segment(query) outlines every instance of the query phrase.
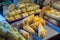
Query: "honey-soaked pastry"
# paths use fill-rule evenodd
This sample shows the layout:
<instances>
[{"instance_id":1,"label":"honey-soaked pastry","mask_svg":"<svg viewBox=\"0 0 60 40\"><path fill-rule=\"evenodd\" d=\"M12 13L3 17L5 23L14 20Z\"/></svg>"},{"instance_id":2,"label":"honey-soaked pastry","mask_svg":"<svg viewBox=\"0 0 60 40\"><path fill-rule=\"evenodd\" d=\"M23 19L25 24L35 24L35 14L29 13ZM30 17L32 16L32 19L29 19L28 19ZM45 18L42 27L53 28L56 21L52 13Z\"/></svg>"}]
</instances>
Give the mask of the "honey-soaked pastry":
<instances>
[{"instance_id":1,"label":"honey-soaked pastry","mask_svg":"<svg viewBox=\"0 0 60 40\"><path fill-rule=\"evenodd\" d=\"M25 30L31 33L36 34L34 30L27 24L22 28Z\"/></svg>"},{"instance_id":2,"label":"honey-soaked pastry","mask_svg":"<svg viewBox=\"0 0 60 40\"><path fill-rule=\"evenodd\" d=\"M37 16L35 16L34 19L34 23L39 21L41 19Z\"/></svg>"},{"instance_id":3,"label":"honey-soaked pastry","mask_svg":"<svg viewBox=\"0 0 60 40\"><path fill-rule=\"evenodd\" d=\"M31 28L34 28L32 29L37 30L39 22L34 22L36 23L31 24Z\"/></svg>"},{"instance_id":4,"label":"honey-soaked pastry","mask_svg":"<svg viewBox=\"0 0 60 40\"><path fill-rule=\"evenodd\" d=\"M46 23L44 19L42 18L40 18L40 23L44 26Z\"/></svg>"},{"instance_id":5,"label":"honey-soaked pastry","mask_svg":"<svg viewBox=\"0 0 60 40\"><path fill-rule=\"evenodd\" d=\"M39 23L38 30L38 36L44 38L46 36L47 32L44 28L41 23Z\"/></svg>"},{"instance_id":6,"label":"honey-soaked pastry","mask_svg":"<svg viewBox=\"0 0 60 40\"><path fill-rule=\"evenodd\" d=\"M44 15L46 11L50 9L50 6L49 5L44 7L43 8L40 12L40 16L39 14L40 18L43 18L43 14Z\"/></svg>"},{"instance_id":7,"label":"honey-soaked pastry","mask_svg":"<svg viewBox=\"0 0 60 40\"><path fill-rule=\"evenodd\" d=\"M34 17L34 15L30 15L32 16L26 17L28 18L24 21L29 22L33 21Z\"/></svg>"},{"instance_id":8,"label":"honey-soaked pastry","mask_svg":"<svg viewBox=\"0 0 60 40\"><path fill-rule=\"evenodd\" d=\"M27 32L21 29L21 30L18 31L27 39L30 37L30 34Z\"/></svg>"}]
</instances>

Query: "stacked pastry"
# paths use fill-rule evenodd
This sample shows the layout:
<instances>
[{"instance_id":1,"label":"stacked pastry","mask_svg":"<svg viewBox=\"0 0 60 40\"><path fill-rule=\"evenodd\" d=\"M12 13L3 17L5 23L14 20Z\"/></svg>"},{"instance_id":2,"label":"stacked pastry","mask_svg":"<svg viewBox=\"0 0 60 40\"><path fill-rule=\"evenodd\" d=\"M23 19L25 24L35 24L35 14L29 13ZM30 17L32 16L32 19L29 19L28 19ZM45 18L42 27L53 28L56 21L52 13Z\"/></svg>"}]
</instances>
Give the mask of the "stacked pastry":
<instances>
[{"instance_id":1,"label":"stacked pastry","mask_svg":"<svg viewBox=\"0 0 60 40\"><path fill-rule=\"evenodd\" d=\"M39 10L40 6L36 4L31 2L32 3L27 3L21 2L23 3L19 2L17 5L18 9L21 9L23 13L27 12L29 15L34 14L40 12L40 8Z\"/></svg>"},{"instance_id":2,"label":"stacked pastry","mask_svg":"<svg viewBox=\"0 0 60 40\"><path fill-rule=\"evenodd\" d=\"M57 21L60 21L60 12L58 10L51 8L48 10L47 10L45 15L44 18L53 24L56 24L54 25L59 26L59 22Z\"/></svg>"},{"instance_id":3,"label":"stacked pastry","mask_svg":"<svg viewBox=\"0 0 60 40\"><path fill-rule=\"evenodd\" d=\"M55 9L51 8L49 8L51 9L46 11L46 15L47 15L55 19L59 19L60 17L60 12Z\"/></svg>"},{"instance_id":4,"label":"stacked pastry","mask_svg":"<svg viewBox=\"0 0 60 40\"><path fill-rule=\"evenodd\" d=\"M9 12L8 13L4 13L4 15L8 21L12 21L23 18L36 13L39 13L40 11L39 6L40 8L40 6L34 3L28 3L20 2L16 5L12 4L8 7Z\"/></svg>"},{"instance_id":5,"label":"stacked pastry","mask_svg":"<svg viewBox=\"0 0 60 40\"><path fill-rule=\"evenodd\" d=\"M22 23L18 23L18 25L19 29L23 29L19 31L21 32L19 33L23 34L25 38L28 37L29 38L30 33L31 35L31 33L39 36L40 37L44 38L45 37L47 32L44 28L43 26L45 25L45 21L41 18L40 18L37 16L32 15L30 16L25 19L24 19ZM24 33L25 31L29 34L29 35L26 36ZM24 31L22 30L26 30ZM23 26L22 27L22 25L23 25Z\"/></svg>"},{"instance_id":6,"label":"stacked pastry","mask_svg":"<svg viewBox=\"0 0 60 40\"><path fill-rule=\"evenodd\" d=\"M59 0L55 1L56 2L52 3L52 7L56 8L56 9L60 10L60 0L58 1Z\"/></svg>"},{"instance_id":7,"label":"stacked pastry","mask_svg":"<svg viewBox=\"0 0 60 40\"><path fill-rule=\"evenodd\" d=\"M17 10L12 11L4 14L5 18L9 21L13 21L19 19L21 19L20 11L21 12L18 8Z\"/></svg>"}]
</instances>

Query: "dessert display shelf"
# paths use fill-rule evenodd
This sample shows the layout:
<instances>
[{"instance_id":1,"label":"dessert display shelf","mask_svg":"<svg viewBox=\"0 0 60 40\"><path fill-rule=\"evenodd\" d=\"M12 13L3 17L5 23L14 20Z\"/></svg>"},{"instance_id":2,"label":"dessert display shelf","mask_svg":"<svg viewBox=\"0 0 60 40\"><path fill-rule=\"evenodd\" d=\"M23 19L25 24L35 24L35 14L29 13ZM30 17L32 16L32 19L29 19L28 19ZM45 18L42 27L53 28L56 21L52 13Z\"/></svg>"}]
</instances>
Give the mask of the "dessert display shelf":
<instances>
[{"instance_id":1,"label":"dessert display shelf","mask_svg":"<svg viewBox=\"0 0 60 40\"><path fill-rule=\"evenodd\" d=\"M48 16L44 16L44 19L51 23L59 28L60 28L60 21L59 21Z\"/></svg>"},{"instance_id":2,"label":"dessert display shelf","mask_svg":"<svg viewBox=\"0 0 60 40\"><path fill-rule=\"evenodd\" d=\"M41 11L40 6L36 4L31 2L32 3L28 3L20 2L16 5L12 4L8 7L6 11L4 9L3 15L7 20L10 24L11 23L18 21L27 17L31 15L33 15L37 14ZM5 7L5 9L6 9L6 8Z\"/></svg>"},{"instance_id":3,"label":"dessert display shelf","mask_svg":"<svg viewBox=\"0 0 60 40\"><path fill-rule=\"evenodd\" d=\"M9 21L6 19L7 22L11 24L15 22L21 21L22 20L28 17L27 15L26 17L25 17L18 19L17 19L13 21ZM33 14L35 15L39 15L39 13L35 13L37 14ZM30 15L29 14L29 16L30 16Z\"/></svg>"}]
</instances>

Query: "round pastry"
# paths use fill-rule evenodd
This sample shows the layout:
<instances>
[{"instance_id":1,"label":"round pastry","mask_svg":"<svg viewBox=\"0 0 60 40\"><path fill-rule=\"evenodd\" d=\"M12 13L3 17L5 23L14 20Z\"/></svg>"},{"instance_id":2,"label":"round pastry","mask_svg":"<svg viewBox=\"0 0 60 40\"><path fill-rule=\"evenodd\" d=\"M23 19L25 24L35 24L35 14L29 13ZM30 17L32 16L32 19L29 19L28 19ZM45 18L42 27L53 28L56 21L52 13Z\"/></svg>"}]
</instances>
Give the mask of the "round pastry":
<instances>
[{"instance_id":1,"label":"round pastry","mask_svg":"<svg viewBox=\"0 0 60 40\"><path fill-rule=\"evenodd\" d=\"M20 8L24 8L25 6L24 2L23 4L18 4L17 7Z\"/></svg>"},{"instance_id":2,"label":"round pastry","mask_svg":"<svg viewBox=\"0 0 60 40\"><path fill-rule=\"evenodd\" d=\"M26 8L21 8L22 13L23 12L26 12Z\"/></svg>"},{"instance_id":3,"label":"round pastry","mask_svg":"<svg viewBox=\"0 0 60 40\"><path fill-rule=\"evenodd\" d=\"M22 17L27 17L28 15L27 11L26 13L22 13L22 15L21 13Z\"/></svg>"},{"instance_id":4,"label":"round pastry","mask_svg":"<svg viewBox=\"0 0 60 40\"><path fill-rule=\"evenodd\" d=\"M25 3L26 7L31 5L29 4L31 3L26 3L26 5Z\"/></svg>"},{"instance_id":5,"label":"round pastry","mask_svg":"<svg viewBox=\"0 0 60 40\"><path fill-rule=\"evenodd\" d=\"M12 17L7 17L5 18L9 21L13 21L14 19L14 17L10 16Z\"/></svg>"},{"instance_id":6,"label":"round pastry","mask_svg":"<svg viewBox=\"0 0 60 40\"><path fill-rule=\"evenodd\" d=\"M8 8L9 11L13 11L15 9L15 5L13 4L11 4Z\"/></svg>"},{"instance_id":7,"label":"round pastry","mask_svg":"<svg viewBox=\"0 0 60 40\"><path fill-rule=\"evenodd\" d=\"M13 11L8 14L11 16L12 16L16 14L15 11Z\"/></svg>"},{"instance_id":8,"label":"round pastry","mask_svg":"<svg viewBox=\"0 0 60 40\"><path fill-rule=\"evenodd\" d=\"M42 10L38 9L34 12L38 13Z\"/></svg>"},{"instance_id":9,"label":"round pastry","mask_svg":"<svg viewBox=\"0 0 60 40\"><path fill-rule=\"evenodd\" d=\"M15 20L18 19L22 18L21 17L21 15L16 15L14 16Z\"/></svg>"},{"instance_id":10,"label":"round pastry","mask_svg":"<svg viewBox=\"0 0 60 40\"><path fill-rule=\"evenodd\" d=\"M34 8L34 10L39 9L41 7L39 5L35 5Z\"/></svg>"},{"instance_id":11,"label":"round pastry","mask_svg":"<svg viewBox=\"0 0 60 40\"><path fill-rule=\"evenodd\" d=\"M16 14L22 13L21 12L21 10L19 9L14 11L16 12Z\"/></svg>"},{"instance_id":12,"label":"round pastry","mask_svg":"<svg viewBox=\"0 0 60 40\"><path fill-rule=\"evenodd\" d=\"M32 14L35 14L35 11L33 11L29 12L30 16Z\"/></svg>"},{"instance_id":13,"label":"round pastry","mask_svg":"<svg viewBox=\"0 0 60 40\"><path fill-rule=\"evenodd\" d=\"M27 6L27 11L31 11L34 10L33 6L29 6L28 8Z\"/></svg>"}]
</instances>

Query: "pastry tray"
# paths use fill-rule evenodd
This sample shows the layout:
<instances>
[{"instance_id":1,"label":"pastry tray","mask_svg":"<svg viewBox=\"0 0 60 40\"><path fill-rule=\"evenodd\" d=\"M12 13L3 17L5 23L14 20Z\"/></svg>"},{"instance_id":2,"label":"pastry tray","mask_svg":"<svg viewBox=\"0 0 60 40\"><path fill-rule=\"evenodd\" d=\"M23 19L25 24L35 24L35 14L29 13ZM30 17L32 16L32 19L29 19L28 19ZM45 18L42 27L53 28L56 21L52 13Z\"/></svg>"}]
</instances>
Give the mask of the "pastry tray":
<instances>
[{"instance_id":1,"label":"pastry tray","mask_svg":"<svg viewBox=\"0 0 60 40\"><path fill-rule=\"evenodd\" d=\"M44 15L50 18L54 19L60 22L60 17L54 15L50 15L46 14Z\"/></svg>"},{"instance_id":2,"label":"pastry tray","mask_svg":"<svg viewBox=\"0 0 60 40\"><path fill-rule=\"evenodd\" d=\"M44 18L45 20L51 23L59 28L60 28L60 21L50 17L45 15ZM50 19L51 19L51 20L50 21Z\"/></svg>"}]
</instances>

